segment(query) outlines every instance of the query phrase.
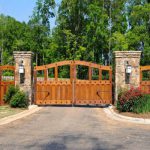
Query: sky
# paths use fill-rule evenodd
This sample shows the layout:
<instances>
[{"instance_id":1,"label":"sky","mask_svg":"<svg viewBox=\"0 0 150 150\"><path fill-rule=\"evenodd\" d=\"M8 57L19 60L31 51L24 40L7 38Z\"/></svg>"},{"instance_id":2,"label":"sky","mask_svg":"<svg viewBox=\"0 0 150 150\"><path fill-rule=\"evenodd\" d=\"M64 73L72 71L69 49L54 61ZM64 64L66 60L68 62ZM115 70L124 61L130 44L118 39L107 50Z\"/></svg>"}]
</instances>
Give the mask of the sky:
<instances>
[{"instance_id":1,"label":"sky","mask_svg":"<svg viewBox=\"0 0 150 150\"><path fill-rule=\"evenodd\" d=\"M33 9L36 5L36 1L38 0L0 0L0 14L2 13L7 16L8 15L12 17L21 22L26 21L24 22L28 22L30 17L32 14ZM55 18L51 20L51 27L53 28L55 25ZM56 3L60 3L61 0L56 0Z\"/></svg>"},{"instance_id":2,"label":"sky","mask_svg":"<svg viewBox=\"0 0 150 150\"><path fill-rule=\"evenodd\" d=\"M29 18L30 15L31 17L33 9L35 6L36 0L0 0L0 13L3 13L4 15L8 15L15 18L17 20L21 22L23 21L28 22Z\"/></svg>"}]
</instances>

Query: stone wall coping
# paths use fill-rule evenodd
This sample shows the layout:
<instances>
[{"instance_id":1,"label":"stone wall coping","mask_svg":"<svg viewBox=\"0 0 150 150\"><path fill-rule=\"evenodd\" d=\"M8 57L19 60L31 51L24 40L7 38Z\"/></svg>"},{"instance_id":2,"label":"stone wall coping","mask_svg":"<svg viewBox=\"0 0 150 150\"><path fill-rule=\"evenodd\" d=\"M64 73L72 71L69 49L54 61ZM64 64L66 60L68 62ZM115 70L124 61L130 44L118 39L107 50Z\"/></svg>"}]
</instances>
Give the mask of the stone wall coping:
<instances>
[{"instance_id":1,"label":"stone wall coping","mask_svg":"<svg viewBox=\"0 0 150 150\"><path fill-rule=\"evenodd\" d=\"M114 53L116 58L126 58L124 57L129 58L130 57L135 58L139 58L141 55L141 51L115 51L112 53Z\"/></svg>"}]
</instances>

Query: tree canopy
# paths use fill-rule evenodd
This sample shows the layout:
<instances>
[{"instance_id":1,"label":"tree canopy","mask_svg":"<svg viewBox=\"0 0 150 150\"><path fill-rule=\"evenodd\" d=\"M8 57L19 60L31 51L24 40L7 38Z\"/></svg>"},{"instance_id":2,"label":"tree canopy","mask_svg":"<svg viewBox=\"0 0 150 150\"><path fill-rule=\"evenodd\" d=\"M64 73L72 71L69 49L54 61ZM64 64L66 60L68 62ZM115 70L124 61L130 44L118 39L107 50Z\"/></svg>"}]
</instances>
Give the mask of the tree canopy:
<instances>
[{"instance_id":1,"label":"tree canopy","mask_svg":"<svg viewBox=\"0 0 150 150\"><path fill-rule=\"evenodd\" d=\"M142 50L142 55L141 64L144 65L150 64L150 1L148 0L75 0L61 0L59 5L56 4L55 0L37 0L33 13L28 23L20 22L9 16L0 15L0 42L1 64L8 64L13 62L12 55L14 50L22 51L23 50L29 51L30 50L34 52L35 54L34 60L35 64L40 65L63 60L84 60L106 65L112 63L112 52L118 50L122 51L125 50ZM56 27L53 28L50 26L51 18L56 17Z\"/></svg>"}]
</instances>

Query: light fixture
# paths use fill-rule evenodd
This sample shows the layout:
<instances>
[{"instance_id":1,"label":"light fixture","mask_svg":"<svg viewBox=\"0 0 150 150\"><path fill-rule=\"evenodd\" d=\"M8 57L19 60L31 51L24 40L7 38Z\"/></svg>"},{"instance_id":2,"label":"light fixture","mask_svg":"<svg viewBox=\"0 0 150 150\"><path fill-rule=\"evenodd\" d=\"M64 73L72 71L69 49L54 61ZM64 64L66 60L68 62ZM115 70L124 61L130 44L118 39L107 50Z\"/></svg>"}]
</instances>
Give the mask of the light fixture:
<instances>
[{"instance_id":1,"label":"light fixture","mask_svg":"<svg viewBox=\"0 0 150 150\"><path fill-rule=\"evenodd\" d=\"M24 73L24 69L23 60L21 60L19 64L19 73L22 74Z\"/></svg>"},{"instance_id":2,"label":"light fixture","mask_svg":"<svg viewBox=\"0 0 150 150\"><path fill-rule=\"evenodd\" d=\"M132 66L131 65L127 65L126 68L126 72L127 74L131 74L132 70Z\"/></svg>"}]
</instances>

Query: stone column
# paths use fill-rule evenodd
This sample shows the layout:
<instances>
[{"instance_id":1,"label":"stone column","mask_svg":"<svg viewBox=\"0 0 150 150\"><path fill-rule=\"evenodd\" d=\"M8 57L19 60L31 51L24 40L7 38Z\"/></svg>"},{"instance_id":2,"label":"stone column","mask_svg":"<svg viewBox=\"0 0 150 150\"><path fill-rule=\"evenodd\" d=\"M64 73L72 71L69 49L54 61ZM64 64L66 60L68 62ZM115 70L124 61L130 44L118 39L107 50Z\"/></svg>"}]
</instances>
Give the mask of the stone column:
<instances>
[{"instance_id":1,"label":"stone column","mask_svg":"<svg viewBox=\"0 0 150 150\"><path fill-rule=\"evenodd\" d=\"M118 99L118 95L121 89L128 89L132 86L136 87L140 86L140 60L141 52L139 51L116 51L114 52L115 62L115 99L116 101ZM127 65L131 65L132 69L131 71L129 83L127 82L126 81L126 67Z\"/></svg>"},{"instance_id":2,"label":"stone column","mask_svg":"<svg viewBox=\"0 0 150 150\"><path fill-rule=\"evenodd\" d=\"M15 85L19 85L20 89L24 91L27 95L29 99L29 104L31 105L33 101L33 73L32 59L33 53L29 51L14 51L13 56L14 54L15 64ZM22 79L23 77L23 81L20 81L21 75L19 72L19 66L21 62L24 67L24 73Z\"/></svg>"}]
</instances>

